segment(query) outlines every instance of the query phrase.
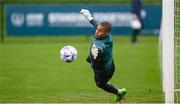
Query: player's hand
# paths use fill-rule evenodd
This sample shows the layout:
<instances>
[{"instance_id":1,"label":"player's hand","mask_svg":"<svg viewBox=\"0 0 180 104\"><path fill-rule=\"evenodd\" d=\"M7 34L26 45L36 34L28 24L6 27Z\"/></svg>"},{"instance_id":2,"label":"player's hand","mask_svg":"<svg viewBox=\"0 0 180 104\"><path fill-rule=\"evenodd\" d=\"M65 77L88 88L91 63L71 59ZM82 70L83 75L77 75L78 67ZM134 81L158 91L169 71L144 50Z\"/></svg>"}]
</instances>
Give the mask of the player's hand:
<instances>
[{"instance_id":1,"label":"player's hand","mask_svg":"<svg viewBox=\"0 0 180 104\"><path fill-rule=\"evenodd\" d=\"M98 55L98 49L94 43L91 49L91 52L94 57L92 58L96 59Z\"/></svg>"},{"instance_id":2,"label":"player's hand","mask_svg":"<svg viewBox=\"0 0 180 104\"><path fill-rule=\"evenodd\" d=\"M84 15L90 22L93 18L89 10L85 9L81 9L80 13Z\"/></svg>"}]
</instances>

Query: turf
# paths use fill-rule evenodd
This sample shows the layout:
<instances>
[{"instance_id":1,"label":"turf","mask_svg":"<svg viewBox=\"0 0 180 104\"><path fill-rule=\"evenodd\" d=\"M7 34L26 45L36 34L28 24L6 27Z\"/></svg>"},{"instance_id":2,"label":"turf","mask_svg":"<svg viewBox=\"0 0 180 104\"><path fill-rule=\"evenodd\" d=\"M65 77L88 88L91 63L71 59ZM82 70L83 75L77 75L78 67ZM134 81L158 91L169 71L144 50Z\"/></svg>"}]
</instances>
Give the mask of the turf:
<instances>
[{"instance_id":1,"label":"turf","mask_svg":"<svg viewBox=\"0 0 180 104\"><path fill-rule=\"evenodd\" d=\"M85 42L83 37L78 37L72 38L72 41L69 41L70 38L61 37L57 38L42 38L45 40L41 43L36 37L34 41L29 41L25 42L20 40L24 40L23 38L19 39L19 40L15 38L7 39L5 44L0 44L0 102L5 102L14 103L21 102L25 103L26 102L30 103L34 102L39 103L46 102L53 103L57 102L66 103L84 103L82 102L91 103L102 103L106 102L110 103L115 101L115 96L111 94L107 93L96 87L93 78L93 74L89 64L85 61L89 48L91 38L87 38ZM111 81L115 85L119 87L126 87L128 91L125 102L148 103L162 103L163 101L161 82L160 70L158 60L158 37L154 36L149 37L141 36L138 44L132 45L129 40L129 37L114 37L114 48L113 53L116 66L116 71ZM71 63L66 63L62 62L59 58L59 50L62 46L67 45L72 45L76 47L78 51L78 59Z\"/></svg>"}]
</instances>

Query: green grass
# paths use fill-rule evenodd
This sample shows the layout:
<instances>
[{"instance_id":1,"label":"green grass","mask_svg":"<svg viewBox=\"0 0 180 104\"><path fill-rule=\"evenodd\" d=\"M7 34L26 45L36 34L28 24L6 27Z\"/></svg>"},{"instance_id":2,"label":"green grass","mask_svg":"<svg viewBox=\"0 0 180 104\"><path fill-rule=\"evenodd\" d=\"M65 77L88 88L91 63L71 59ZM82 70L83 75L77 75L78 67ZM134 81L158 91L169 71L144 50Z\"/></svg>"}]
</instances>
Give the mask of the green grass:
<instances>
[{"instance_id":1,"label":"green grass","mask_svg":"<svg viewBox=\"0 0 180 104\"><path fill-rule=\"evenodd\" d=\"M84 37L73 37L71 41L69 40L70 38L61 37L55 38L43 38L42 42L39 41L37 37L33 39L26 38L27 42L22 41L24 38L12 38L6 39L6 43L0 45L0 102L10 102L8 103L17 102L31 102L48 102L52 103L59 102L82 102L90 103L105 102L112 102L115 100L115 96L111 94L107 93L96 87L93 78L93 74L89 64L85 61L89 48L91 38L87 39L88 43L84 41ZM145 37L141 36L138 44L134 45L130 44L129 37L114 37L114 49L113 51L116 68L116 71L111 81L115 85L119 87L126 87L128 91L126 102L130 102L159 103L163 102L162 89L161 87L160 72L158 61L158 47L157 43L159 38L154 36L149 37ZM61 61L58 56L59 54L59 49L63 46L68 44L76 47L78 51L78 58L73 62L68 64Z\"/></svg>"}]
</instances>

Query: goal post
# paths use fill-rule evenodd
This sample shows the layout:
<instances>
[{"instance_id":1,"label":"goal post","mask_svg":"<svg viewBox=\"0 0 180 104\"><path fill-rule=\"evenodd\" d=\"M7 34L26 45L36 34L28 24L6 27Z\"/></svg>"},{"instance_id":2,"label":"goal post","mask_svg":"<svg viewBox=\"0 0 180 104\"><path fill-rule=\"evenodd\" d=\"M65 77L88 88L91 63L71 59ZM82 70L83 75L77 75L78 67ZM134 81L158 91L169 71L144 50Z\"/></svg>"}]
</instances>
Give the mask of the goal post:
<instances>
[{"instance_id":1,"label":"goal post","mask_svg":"<svg viewBox=\"0 0 180 104\"><path fill-rule=\"evenodd\" d=\"M162 60L163 74L164 82L163 86L165 95L165 103L174 103L174 0L163 0L162 3Z\"/></svg>"}]
</instances>

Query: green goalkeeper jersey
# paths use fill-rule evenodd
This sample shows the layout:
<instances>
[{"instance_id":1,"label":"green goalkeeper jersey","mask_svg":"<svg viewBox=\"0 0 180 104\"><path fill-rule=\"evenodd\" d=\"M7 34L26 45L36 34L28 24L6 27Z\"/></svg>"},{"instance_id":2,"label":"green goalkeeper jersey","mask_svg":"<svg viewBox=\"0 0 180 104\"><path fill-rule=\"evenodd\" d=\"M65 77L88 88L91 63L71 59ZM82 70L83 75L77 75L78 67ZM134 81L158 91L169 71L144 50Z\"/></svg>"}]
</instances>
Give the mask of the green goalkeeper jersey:
<instances>
[{"instance_id":1,"label":"green goalkeeper jersey","mask_svg":"<svg viewBox=\"0 0 180 104\"><path fill-rule=\"evenodd\" d=\"M114 65L112 53L113 46L112 37L110 33L109 35L103 38L98 39L94 37L94 40L91 45L89 55L87 59L87 60L91 65L91 66L95 71L99 71L112 70L114 69ZM95 47L98 49L98 54L96 58L94 57L92 53L92 48ZM94 19L89 22L96 28L98 24Z\"/></svg>"}]
</instances>

